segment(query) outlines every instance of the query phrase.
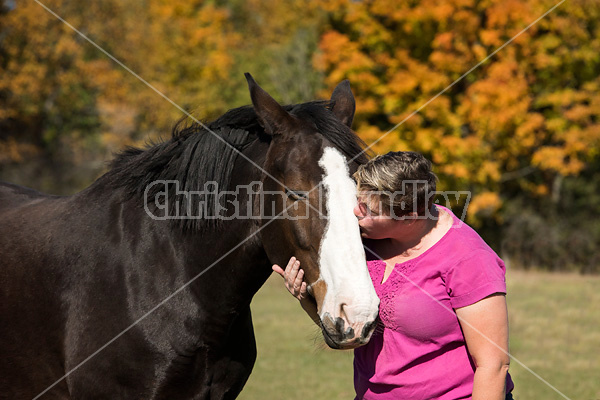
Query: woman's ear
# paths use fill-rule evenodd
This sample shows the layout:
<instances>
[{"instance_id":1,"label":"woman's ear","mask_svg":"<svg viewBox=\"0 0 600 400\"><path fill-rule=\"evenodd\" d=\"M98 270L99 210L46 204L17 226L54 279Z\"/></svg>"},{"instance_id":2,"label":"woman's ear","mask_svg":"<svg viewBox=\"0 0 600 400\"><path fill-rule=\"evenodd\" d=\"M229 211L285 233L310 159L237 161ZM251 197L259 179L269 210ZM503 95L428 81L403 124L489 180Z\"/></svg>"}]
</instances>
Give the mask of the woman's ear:
<instances>
[{"instance_id":1,"label":"woman's ear","mask_svg":"<svg viewBox=\"0 0 600 400\"><path fill-rule=\"evenodd\" d=\"M418 214L418 213L413 211L400 217L403 222L407 225L411 225L417 222L420 218Z\"/></svg>"}]
</instances>

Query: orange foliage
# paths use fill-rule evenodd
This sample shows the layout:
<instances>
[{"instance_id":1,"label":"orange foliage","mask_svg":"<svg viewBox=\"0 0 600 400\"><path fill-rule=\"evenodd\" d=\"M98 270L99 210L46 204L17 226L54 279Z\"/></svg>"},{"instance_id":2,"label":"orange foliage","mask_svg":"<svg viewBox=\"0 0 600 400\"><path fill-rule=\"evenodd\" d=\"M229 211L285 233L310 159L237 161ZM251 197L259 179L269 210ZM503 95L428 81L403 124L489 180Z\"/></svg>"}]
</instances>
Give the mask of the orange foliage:
<instances>
[{"instance_id":1,"label":"orange foliage","mask_svg":"<svg viewBox=\"0 0 600 400\"><path fill-rule=\"evenodd\" d=\"M452 186L469 184L480 196L473 199L472 208L495 212L500 208L503 186L516 182L533 196L548 196L556 175L577 175L598 152L600 145L600 80L598 76L600 44L594 33L600 13L600 4L591 0L580 0L562 5L408 120L404 119L436 95L554 5L547 0L521 1L425 0L409 3L398 0L377 0L369 2L336 1L334 6L323 0L323 7L329 11L332 24L322 36L317 66L326 74L326 84L331 87L342 78L350 78L359 104L356 117L358 131L368 143L378 139L376 132L385 133L396 124L401 125L374 147L379 152L400 149L422 151L435 163L441 179Z\"/></svg>"},{"instance_id":2,"label":"orange foliage","mask_svg":"<svg viewBox=\"0 0 600 400\"><path fill-rule=\"evenodd\" d=\"M59 162L78 163L96 157L104 160L124 144L134 143L138 138L167 133L182 114L112 60L107 57L35 2L17 2L14 9L0 16L0 114L0 128L4 128L3 136L8 138L0 148L0 165L29 161L17 154L35 154L29 151L20 153L14 150L34 148ZM204 116L227 110L230 99L220 96L234 61L231 50L241 45L241 35L233 30L228 11L205 1L151 1L148 6L133 0L104 0L83 5L73 0L51 0L44 2L47 6L177 103L187 107L204 105Z\"/></svg>"}]
</instances>

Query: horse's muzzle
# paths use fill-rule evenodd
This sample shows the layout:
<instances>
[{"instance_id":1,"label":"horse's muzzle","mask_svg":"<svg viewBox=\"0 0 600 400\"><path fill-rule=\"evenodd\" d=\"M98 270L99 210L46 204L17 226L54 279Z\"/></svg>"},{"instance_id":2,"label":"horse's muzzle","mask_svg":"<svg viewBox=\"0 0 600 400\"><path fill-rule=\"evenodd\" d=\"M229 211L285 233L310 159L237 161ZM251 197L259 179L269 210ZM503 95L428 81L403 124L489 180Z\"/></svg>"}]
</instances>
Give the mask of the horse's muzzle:
<instances>
[{"instance_id":1,"label":"horse's muzzle","mask_svg":"<svg viewBox=\"0 0 600 400\"><path fill-rule=\"evenodd\" d=\"M349 326L343 319L339 317L334 320L327 312L321 319L321 326L325 342L331 349L352 349L368 343L374 331L377 324L376 320L377 315L374 316L373 320L365 323L359 323Z\"/></svg>"}]
</instances>

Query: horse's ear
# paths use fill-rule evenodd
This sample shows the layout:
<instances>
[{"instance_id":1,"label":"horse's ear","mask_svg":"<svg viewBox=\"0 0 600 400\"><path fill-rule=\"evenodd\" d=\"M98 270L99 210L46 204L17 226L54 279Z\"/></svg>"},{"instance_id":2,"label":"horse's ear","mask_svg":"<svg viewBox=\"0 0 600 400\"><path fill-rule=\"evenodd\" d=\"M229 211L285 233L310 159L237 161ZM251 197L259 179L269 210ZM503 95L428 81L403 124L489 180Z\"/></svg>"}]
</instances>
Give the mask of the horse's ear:
<instances>
[{"instance_id":1,"label":"horse's ear","mask_svg":"<svg viewBox=\"0 0 600 400\"><path fill-rule=\"evenodd\" d=\"M349 127L352 126L355 110L355 100L348 80L344 80L335 88L332 94L331 99L334 103L332 111L340 121Z\"/></svg>"},{"instance_id":2,"label":"horse's ear","mask_svg":"<svg viewBox=\"0 0 600 400\"><path fill-rule=\"evenodd\" d=\"M273 135L280 134L292 129L294 122L293 117L276 101L256 83L251 74L245 73L248 84L252 102L255 111L258 117L259 122L268 134Z\"/></svg>"}]
</instances>

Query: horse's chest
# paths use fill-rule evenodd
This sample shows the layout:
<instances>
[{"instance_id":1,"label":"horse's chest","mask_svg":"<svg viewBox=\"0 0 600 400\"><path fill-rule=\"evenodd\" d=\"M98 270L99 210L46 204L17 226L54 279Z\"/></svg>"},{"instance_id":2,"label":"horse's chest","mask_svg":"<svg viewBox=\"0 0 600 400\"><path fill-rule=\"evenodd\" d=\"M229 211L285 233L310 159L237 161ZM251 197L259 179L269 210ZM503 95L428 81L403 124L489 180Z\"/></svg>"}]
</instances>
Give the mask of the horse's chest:
<instances>
[{"instance_id":1,"label":"horse's chest","mask_svg":"<svg viewBox=\"0 0 600 400\"><path fill-rule=\"evenodd\" d=\"M227 334L222 335L219 341L202 344L193 350L179 350L169 354L168 361L163 367L163 380L155 398L159 399L180 398L209 399L220 399L235 398L242 389L250 374L256 358L256 349L249 311L241 315L231 324Z\"/></svg>"}]
</instances>

